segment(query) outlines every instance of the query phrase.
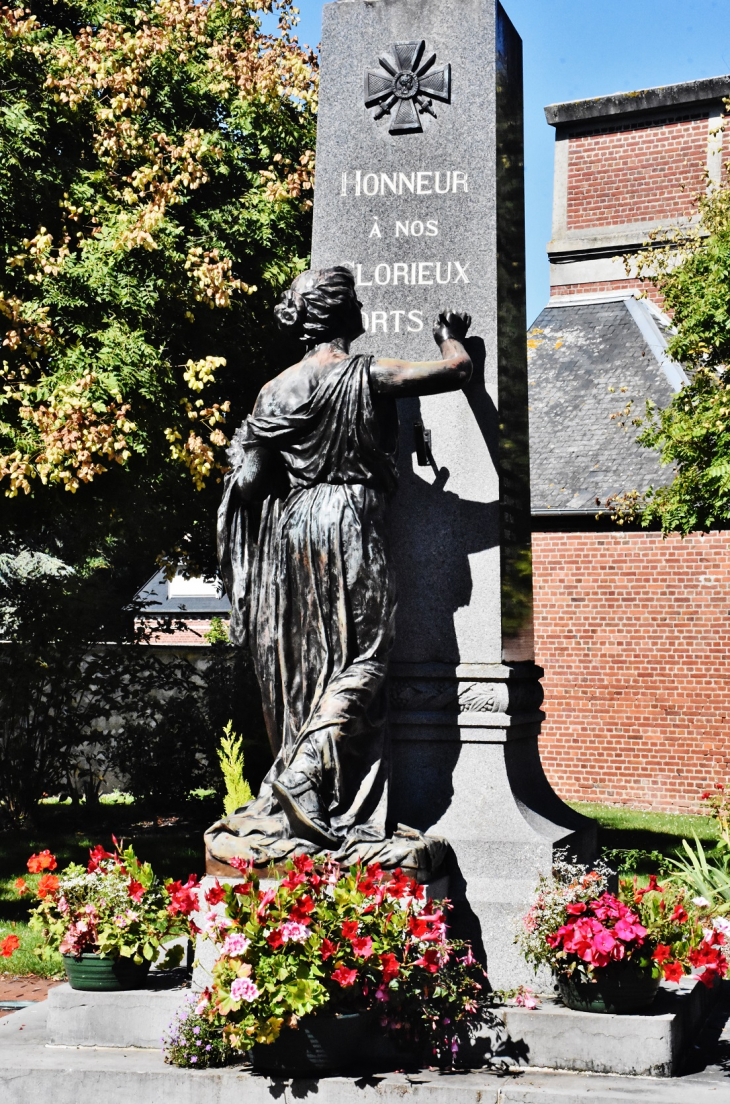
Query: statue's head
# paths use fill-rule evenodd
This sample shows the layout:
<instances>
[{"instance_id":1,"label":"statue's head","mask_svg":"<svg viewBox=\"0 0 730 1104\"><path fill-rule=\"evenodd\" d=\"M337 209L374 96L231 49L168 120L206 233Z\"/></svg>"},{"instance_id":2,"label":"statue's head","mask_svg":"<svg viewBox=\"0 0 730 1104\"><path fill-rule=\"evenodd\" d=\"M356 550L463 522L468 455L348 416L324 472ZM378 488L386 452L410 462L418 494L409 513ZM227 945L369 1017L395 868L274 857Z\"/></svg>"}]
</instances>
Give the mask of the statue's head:
<instances>
[{"instance_id":1,"label":"statue's head","mask_svg":"<svg viewBox=\"0 0 730 1104\"><path fill-rule=\"evenodd\" d=\"M289 290L283 293L275 309L275 314L279 327L304 341L310 346L340 338L353 340L364 332L361 309L362 305L357 298L353 274L348 268L341 266L322 270L310 270L297 277Z\"/></svg>"}]
</instances>

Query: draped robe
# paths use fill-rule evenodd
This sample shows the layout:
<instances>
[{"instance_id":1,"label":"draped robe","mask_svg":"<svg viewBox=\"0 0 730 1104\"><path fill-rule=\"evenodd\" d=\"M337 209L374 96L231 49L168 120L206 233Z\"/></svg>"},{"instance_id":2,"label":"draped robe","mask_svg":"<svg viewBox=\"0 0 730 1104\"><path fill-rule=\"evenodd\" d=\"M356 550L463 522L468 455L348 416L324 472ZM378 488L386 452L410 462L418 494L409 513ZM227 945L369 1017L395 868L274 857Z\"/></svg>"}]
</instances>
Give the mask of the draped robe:
<instances>
[{"instance_id":1,"label":"draped robe","mask_svg":"<svg viewBox=\"0 0 730 1104\"><path fill-rule=\"evenodd\" d=\"M397 417L394 399L373 396L370 385L370 357L355 354L325 367L310 397L294 409L277 409L275 413L249 416L232 441L231 464L219 513L218 546L222 574L232 605L231 642L249 645L261 690L267 731L275 758L255 800L211 827L205 835L209 856L222 863L238 854L260 864L322 849L308 841L294 838L271 785L292 762L310 776L328 814L330 831L341 841L336 857L348 861L355 857L424 872L440 862L445 844L400 825L388 836L388 756L384 685L394 633L396 603L394 575L388 553L385 510L397 484ZM245 449L261 445L277 454L286 474L287 492L268 496L259 510L242 502L236 491L236 479Z\"/></svg>"}]
</instances>

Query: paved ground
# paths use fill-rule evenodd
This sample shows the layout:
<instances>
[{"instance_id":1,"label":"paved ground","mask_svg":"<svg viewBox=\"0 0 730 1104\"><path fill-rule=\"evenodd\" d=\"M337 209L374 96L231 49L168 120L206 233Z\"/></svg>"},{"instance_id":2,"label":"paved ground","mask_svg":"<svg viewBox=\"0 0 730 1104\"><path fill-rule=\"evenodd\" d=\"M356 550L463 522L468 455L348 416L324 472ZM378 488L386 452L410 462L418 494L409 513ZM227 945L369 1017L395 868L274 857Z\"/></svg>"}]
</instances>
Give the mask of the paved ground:
<instances>
[{"instance_id":1,"label":"paved ground","mask_svg":"<svg viewBox=\"0 0 730 1104\"><path fill-rule=\"evenodd\" d=\"M189 1072L166 1067L158 1051L49 1047L45 1045L45 1008L42 1003L6 1017L0 1024L0 1100L20 1104L33 1104L47 1095L56 1104L76 1104L86 1100L108 1104L274 1104L356 1104L485 1104L628 1104L640 1098L641 1104L727 1104L730 1099L730 986L727 982L720 1002L689 1056L684 1075L671 1079L629 1078L523 1069L501 1075L481 1071L451 1074L428 1071L418 1075L390 1074L359 1079L334 1077L311 1081L272 1081L236 1066L219 1071Z\"/></svg>"},{"instance_id":2,"label":"paved ground","mask_svg":"<svg viewBox=\"0 0 730 1104\"><path fill-rule=\"evenodd\" d=\"M15 977L8 975L0 974L0 1003L7 1001L45 1001L49 989L63 982L30 975L25 977ZM0 1018L11 1013L0 1008Z\"/></svg>"}]
</instances>

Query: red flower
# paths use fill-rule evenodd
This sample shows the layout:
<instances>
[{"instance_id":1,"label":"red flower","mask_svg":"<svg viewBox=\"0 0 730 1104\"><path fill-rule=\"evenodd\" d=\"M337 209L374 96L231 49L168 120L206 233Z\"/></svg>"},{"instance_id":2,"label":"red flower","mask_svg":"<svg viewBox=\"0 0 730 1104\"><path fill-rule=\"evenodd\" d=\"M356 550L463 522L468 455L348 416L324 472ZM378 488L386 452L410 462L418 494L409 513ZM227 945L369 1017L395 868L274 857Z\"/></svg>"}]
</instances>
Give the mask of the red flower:
<instances>
[{"instance_id":1,"label":"red flower","mask_svg":"<svg viewBox=\"0 0 730 1104\"><path fill-rule=\"evenodd\" d=\"M354 920L351 920L342 922L342 934L344 938L351 939L357 935L358 927L358 922Z\"/></svg>"},{"instance_id":2,"label":"red flower","mask_svg":"<svg viewBox=\"0 0 730 1104\"><path fill-rule=\"evenodd\" d=\"M661 964L672 957L672 948L668 945L658 944L652 957L656 961Z\"/></svg>"},{"instance_id":3,"label":"red flower","mask_svg":"<svg viewBox=\"0 0 730 1104\"><path fill-rule=\"evenodd\" d=\"M306 874L296 871L290 871L287 876L281 882L281 886L288 889L293 889L306 882Z\"/></svg>"},{"instance_id":4,"label":"red flower","mask_svg":"<svg viewBox=\"0 0 730 1104\"><path fill-rule=\"evenodd\" d=\"M351 941L352 948L356 956L364 959L369 958L373 951L373 942L371 937L354 937Z\"/></svg>"},{"instance_id":5,"label":"red flower","mask_svg":"<svg viewBox=\"0 0 730 1104\"><path fill-rule=\"evenodd\" d=\"M409 893L411 881L407 876L403 874L402 870L399 868L394 871L390 881L387 886L387 892L390 897L396 899L401 899Z\"/></svg>"},{"instance_id":6,"label":"red flower","mask_svg":"<svg viewBox=\"0 0 730 1104\"><path fill-rule=\"evenodd\" d=\"M248 882L238 883L233 886L233 890L234 894L240 896L249 894L252 888L252 884Z\"/></svg>"},{"instance_id":7,"label":"red flower","mask_svg":"<svg viewBox=\"0 0 730 1104\"><path fill-rule=\"evenodd\" d=\"M292 860L294 866L297 871L301 873L308 873L314 869L314 863L311 857L307 855L295 855Z\"/></svg>"},{"instance_id":8,"label":"red flower","mask_svg":"<svg viewBox=\"0 0 730 1104\"><path fill-rule=\"evenodd\" d=\"M347 987L353 985L357 977L357 969L349 969L342 965L332 972L332 978L338 982L343 987Z\"/></svg>"},{"instance_id":9,"label":"red flower","mask_svg":"<svg viewBox=\"0 0 730 1104\"><path fill-rule=\"evenodd\" d=\"M60 883L59 878L52 874L44 874L40 879L36 890L37 896L41 899L54 895L58 890Z\"/></svg>"},{"instance_id":10,"label":"red flower","mask_svg":"<svg viewBox=\"0 0 730 1104\"><path fill-rule=\"evenodd\" d=\"M422 940L425 936L429 934L429 926L428 921L421 916L412 916L409 920L409 933L417 940Z\"/></svg>"},{"instance_id":11,"label":"red flower","mask_svg":"<svg viewBox=\"0 0 730 1104\"><path fill-rule=\"evenodd\" d=\"M283 938L280 929L277 928L269 934L266 938L267 943L274 949L277 949L283 945Z\"/></svg>"},{"instance_id":12,"label":"red flower","mask_svg":"<svg viewBox=\"0 0 730 1104\"><path fill-rule=\"evenodd\" d=\"M27 868L29 872L34 874L39 873L45 870L53 870L57 868L57 863L55 858L48 849L39 853L32 855L27 862Z\"/></svg>"},{"instance_id":13,"label":"red flower","mask_svg":"<svg viewBox=\"0 0 730 1104\"><path fill-rule=\"evenodd\" d=\"M140 902L141 901L145 891L145 887L133 878L131 878L128 887L128 894L131 899L136 902Z\"/></svg>"},{"instance_id":14,"label":"red flower","mask_svg":"<svg viewBox=\"0 0 730 1104\"><path fill-rule=\"evenodd\" d=\"M214 885L207 890L205 894L205 899L209 905L214 906L218 904L225 899L225 891L216 878Z\"/></svg>"},{"instance_id":15,"label":"red flower","mask_svg":"<svg viewBox=\"0 0 730 1104\"><path fill-rule=\"evenodd\" d=\"M101 861L114 858L112 854L108 852L99 844L89 851L90 857L87 869L87 873L92 873L100 867Z\"/></svg>"},{"instance_id":16,"label":"red flower","mask_svg":"<svg viewBox=\"0 0 730 1104\"><path fill-rule=\"evenodd\" d=\"M21 896L28 891L28 887L25 881L21 876L14 883L14 887L20 896Z\"/></svg>"},{"instance_id":17,"label":"red flower","mask_svg":"<svg viewBox=\"0 0 730 1104\"><path fill-rule=\"evenodd\" d=\"M650 875L649 880L648 891L655 891L660 893L664 893L664 887L658 884L657 879L655 875Z\"/></svg>"},{"instance_id":18,"label":"red flower","mask_svg":"<svg viewBox=\"0 0 730 1104\"><path fill-rule=\"evenodd\" d=\"M376 862L367 866L365 874L368 878L374 880L378 880L383 876L383 871L380 863Z\"/></svg>"},{"instance_id":19,"label":"red flower","mask_svg":"<svg viewBox=\"0 0 730 1104\"><path fill-rule=\"evenodd\" d=\"M240 873L246 874L253 868L253 860L236 856L227 860L229 865L235 869Z\"/></svg>"},{"instance_id":20,"label":"red flower","mask_svg":"<svg viewBox=\"0 0 730 1104\"><path fill-rule=\"evenodd\" d=\"M671 917L670 918L670 922L674 922L685 923L688 919L688 915L685 909L679 904L677 904Z\"/></svg>"},{"instance_id":21,"label":"red flower","mask_svg":"<svg viewBox=\"0 0 730 1104\"><path fill-rule=\"evenodd\" d=\"M577 902L579 903L568 904L566 908L568 915L579 915L586 912L587 907L585 903L581 902Z\"/></svg>"},{"instance_id":22,"label":"red flower","mask_svg":"<svg viewBox=\"0 0 730 1104\"><path fill-rule=\"evenodd\" d=\"M185 885L178 881L168 883L166 887L170 900L167 909L168 914L173 915L180 914L186 916L198 909L199 905L197 894L193 892L198 883L197 875L190 875Z\"/></svg>"},{"instance_id":23,"label":"red flower","mask_svg":"<svg viewBox=\"0 0 730 1104\"><path fill-rule=\"evenodd\" d=\"M9 934L0 944L0 956L9 958L20 947L20 941L17 935L13 934Z\"/></svg>"},{"instance_id":24,"label":"red flower","mask_svg":"<svg viewBox=\"0 0 730 1104\"><path fill-rule=\"evenodd\" d=\"M339 948L339 945L326 938L322 940L321 949L321 956L324 961L335 954Z\"/></svg>"},{"instance_id":25,"label":"red flower","mask_svg":"<svg viewBox=\"0 0 730 1104\"><path fill-rule=\"evenodd\" d=\"M678 982L683 976L683 969L680 963L676 962L666 962L663 967L663 972L665 980L674 982Z\"/></svg>"},{"instance_id":26,"label":"red flower","mask_svg":"<svg viewBox=\"0 0 730 1104\"><path fill-rule=\"evenodd\" d=\"M387 984L399 975L400 969L399 964L394 954L390 953L384 953L379 956L382 967L383 977L383 983Z\"/></svg>"},{"instance_id":27,"label":"red flower","mask_svg":"<svg viewBox=\"0 0 730 1104\"><path fill-rule=\"evenodd\" d=\"M437 972L439 968L438 953L435 948L429 948L420 959L415 962L415 965L421 966L428 972L433 973Z\"/></svg>"},{"instance_id":28,"label":"red flower","mask_svg":"<svg viewBox=\"0 0 730 1104\"><path fill-rule=\"evenodd\" d=\"M289 919L306 924L310 924L309 914L315 909L315 903L311 896L304 895L295 902L290 911Z\"/></svg>"}]
</instances>

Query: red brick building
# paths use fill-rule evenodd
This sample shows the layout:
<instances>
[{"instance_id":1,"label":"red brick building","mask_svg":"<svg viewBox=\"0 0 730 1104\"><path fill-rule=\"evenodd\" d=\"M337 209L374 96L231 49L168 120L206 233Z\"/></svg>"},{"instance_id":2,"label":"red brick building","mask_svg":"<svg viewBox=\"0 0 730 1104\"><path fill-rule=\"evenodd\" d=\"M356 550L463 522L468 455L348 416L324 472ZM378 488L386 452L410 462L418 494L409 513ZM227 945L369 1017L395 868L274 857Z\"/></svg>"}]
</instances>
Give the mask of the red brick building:
<instances>
[{"instance_id":1,"label":"red brick building","mask_svg":"<svg viewBox=\"0 0 730 1104\"><path fill-rule=\"evenodd\" d=\"M531 446L536 659L545 669L546 715L540 747L547 774L562 797L659 809L695 809L701 792L715 780L730 780L730 530L664 539L656 532L620 530L599 510L608 495L672 478L651 453L635 444L635 431L610 418L630 400L640 412L647 397L664 406L685 376L665 353L669 320L660 312L661 302L636 299L642 289L620 258L637 251L654 228L691 222L694 196L710 181L719 181L730 149L729 132L723 132L723 97L730 95L730 76L547 107L545 116L556 129L555 179L550 302L530 331Z\"/></svg>"}]
</instances>

